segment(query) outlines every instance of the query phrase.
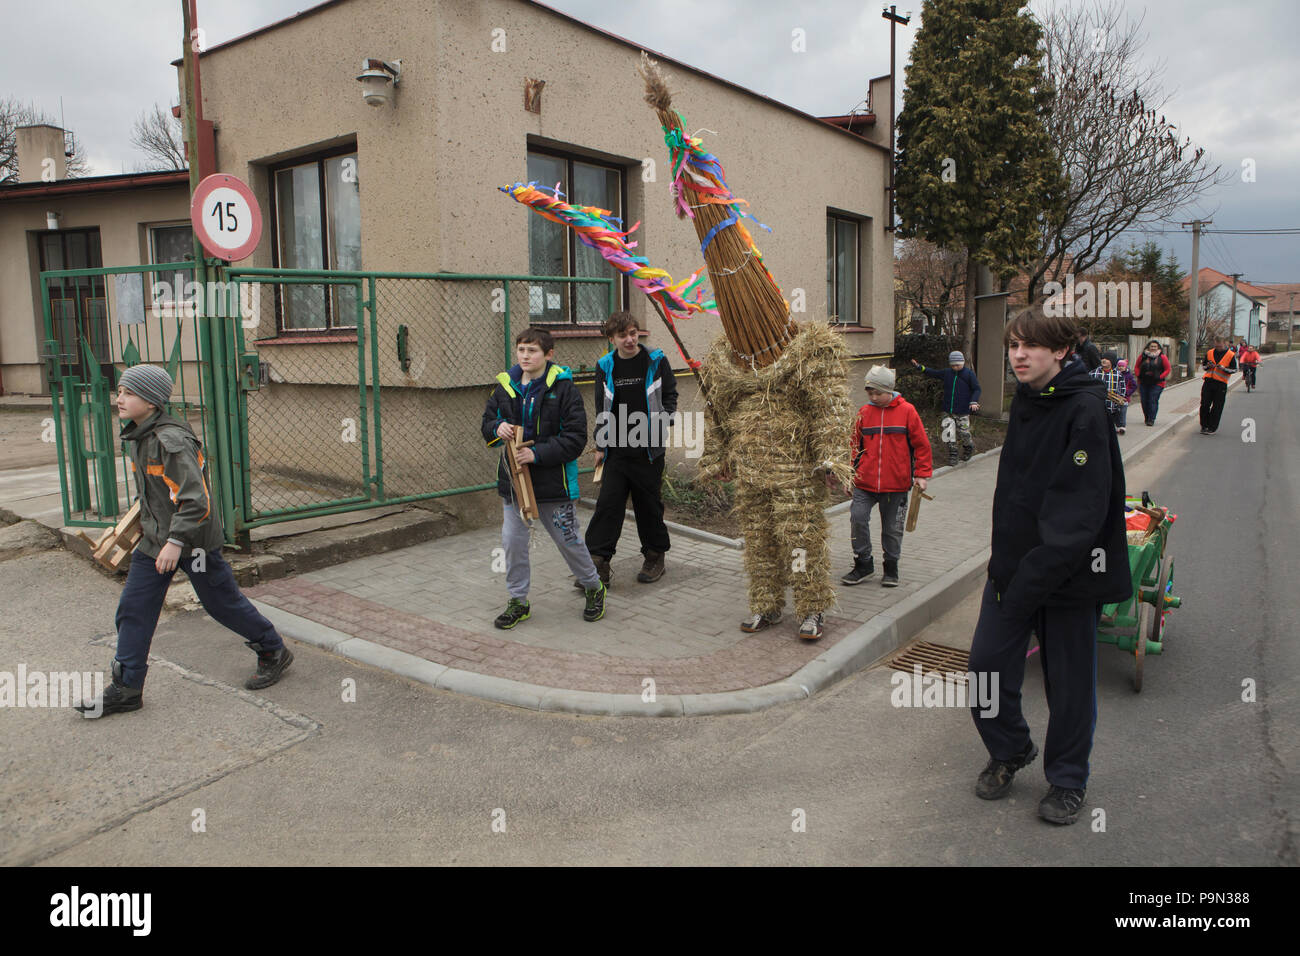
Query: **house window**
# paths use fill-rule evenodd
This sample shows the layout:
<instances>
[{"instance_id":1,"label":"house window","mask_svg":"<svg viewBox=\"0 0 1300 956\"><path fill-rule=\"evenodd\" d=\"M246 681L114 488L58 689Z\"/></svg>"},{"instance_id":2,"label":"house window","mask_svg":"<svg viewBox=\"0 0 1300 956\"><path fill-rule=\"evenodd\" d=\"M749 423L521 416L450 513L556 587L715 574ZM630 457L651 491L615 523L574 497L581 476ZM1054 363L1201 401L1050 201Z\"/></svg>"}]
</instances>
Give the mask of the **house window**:
<instances>
[{"instance_id":1,"label":"house window","mask_svg":"<svg viewBox=\"0 0 1300 956\"><path fill-rule=\"evenodd\" d=\"M826 228L827 250L827 308L830 321L856 325L859 321L859 281L858 272L859 254L858 250L859 224L857 220L828 215Z\"/></svg>"},{"instance_id":2,"label":"house window","mask_svg":"<svg viewBox=\"0 0 1300 956\"><path fill-rule=\"evenodd\" d=\"M193 288L186 290L186 284L195 281L192 270L171 272L159 272L146 274L145 293L147 308L152 309L155 314L172 316L177 314L176 303L183 301L188 307L182 313L187 316L193 316L192 304L195 297ZM189 224L151 226L148 230L149 242L149 260L151 264L193 261L193 232ZM165 284L166 292L158 287Z\"/></svg>"},{"instance_id":3,"label":"house window","mask_svg":"<svg viewBox=\"0 0 1300 956\"><path fill-rule=\"evenodd\" d=\"M277 240L275 249L278 268L290 269L356 271L361 269L361 250L358 158L355 151L279 167L272 171ZM317 286L308 284L280 286L277 305L280 329L286 331L356 328L357 291L351 286Z\"/></svg>"},{"instance_id":4,"label":"house window","mask_svg":"<svg viewBox=\"0 0 1300 956\"><path fill-rule=\"evenodd\" d=\"M572 230L538 216L529 216L529 274L536 276L615 277L612 311L606 285L593 283L540 283L529 287L529 320L536 324L598 324L623 307L624 288L619 274L608 265L598 251L581 243ZM617 167L603 165L584 159L530 150L527 159L528 179L549 191L558 183L564 199L572 205L593 206L608 210L617 218L623 217L623 171Z\"/></svg>"}]
</instances>

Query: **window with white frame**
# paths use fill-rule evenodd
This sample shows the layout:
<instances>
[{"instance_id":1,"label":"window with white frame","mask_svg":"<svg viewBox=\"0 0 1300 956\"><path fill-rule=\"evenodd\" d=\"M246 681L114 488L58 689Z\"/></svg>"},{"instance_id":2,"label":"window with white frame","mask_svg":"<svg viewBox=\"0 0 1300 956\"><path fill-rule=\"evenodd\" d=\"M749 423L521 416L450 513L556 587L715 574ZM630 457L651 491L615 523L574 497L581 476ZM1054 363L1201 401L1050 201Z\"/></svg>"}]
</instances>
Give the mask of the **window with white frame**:
<instances>
[{"instance_id":1,"label":"window with white frame","mask_svg":"<svg viewBox=\"0 0 1300 956\"><path fill-rule=\"evenodd\" d=\"M859 324L859 237L860 221L828 213L826 229L827 253L827 310L830 321L845 324Z\"/></svg>"},{"instance_id":2,"label":"window with white frame","mask_svg":"<svg viewBox=\"0 0 1300 956\"><path fill-rule=\"evenodd\" d=\"M573 230L533 214L528 217L529 241L529 274L535 276L614 277L613 302L609 300L608 287L602 283L539 283L529 288L529 320L536 324L601 324L612 311L623 308L623 283L620 275L606 263L598 251L581 243ZM565 201L573 205L593 206L610 211L615 218L623 217L624 172L620 167L600 164L584 158L530 149L527 158L528 179L549 192L558 184Z\"/></svg>"},{"instance_id":3,"label":"window with white frame","mask_svg":"<svg viewBox=\"0 0 1300 956\"><path fill-rule=\"evenodd\" d=\"M195 279L192 271L156 272L147 274L145 292L147 305L157 316L193 316L194 288L185 287ZM193 234L190 223L168 223L148 226L149 264L194 261Z\"/></svg>"}]
</instances>

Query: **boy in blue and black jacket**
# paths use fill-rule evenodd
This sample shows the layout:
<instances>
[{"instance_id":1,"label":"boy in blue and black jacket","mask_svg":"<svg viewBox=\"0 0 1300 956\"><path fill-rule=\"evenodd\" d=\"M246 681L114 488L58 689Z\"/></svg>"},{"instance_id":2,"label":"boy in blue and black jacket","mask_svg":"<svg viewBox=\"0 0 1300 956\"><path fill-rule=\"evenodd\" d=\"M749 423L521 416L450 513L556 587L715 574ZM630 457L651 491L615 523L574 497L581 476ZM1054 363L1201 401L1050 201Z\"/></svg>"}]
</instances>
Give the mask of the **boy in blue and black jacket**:
<instances>
[{"instance_id":1,"label":"boy in blue and black jacket","mask_svg":"<svg viewBox=\"0 0 1300 956\"><path fill-rule=\"evenodd\" d=\"M973 437L970 427L970 414L979 411L980 385L977 377L965 364L964 354L959 351L952 351L949 356L949 368L945 370L931 369L911 359L912 365L928 376L939 379L942 383L943 399L942 410L950 415L955 429L954 437L960 441L962 448L961 461L967 461L972 457L974 449ZM949 453L949 466L955 467L958 462L957 441L948 441L947 437L951 433L949 423L944 421L944 437Z\"/></svg>"},{"instance_id":2,"label":"boy in blue and black jacket","mask_svg":"<svg viewBox=\"0 0 1300 956\"><path fill-rule=\"evenodd\" d=\"M501 454L509 454L516 429L522 429L522 440L532 444L514 452L517 463L528 466L539 517L586 594L585 621L597 621L605 615L605 591L580 533L574 501L578 498L577 460L586 444L587 414L568 368L554 363L554 339L547 331L529 327L516 338L516 366L497 376L498 384L489 397L482 417L481 432L489 447L507 446ZM515 504L508 466L503 456L498 465L498 491L504 500L502 542L505 552L509 601L506 610L494 620L495 627L508 630L530 617L530 569L528 553L529 531Z\"/></svg>"},{"instance_id":3,"label":"boy in blue and black jacket","mask_svg":"<svg viewBox=\"0 0 1300 956\"><path fill-rule=\"evenodd\" d=\"M661 494L668 430L678 406L675 376L661 350L649 350L638 342L639 330L635 318L628 312L617 312L606 321L603 329L612 349L599 359L595 390L597 464L605 465L597 505L585 536L586 543L602 581L608 586L611 579L610 566L623 526L627 500L630 494L644 561L636 580L649 584L663 577L665 554L670 546Z\"/></svg>"}]
</instances>

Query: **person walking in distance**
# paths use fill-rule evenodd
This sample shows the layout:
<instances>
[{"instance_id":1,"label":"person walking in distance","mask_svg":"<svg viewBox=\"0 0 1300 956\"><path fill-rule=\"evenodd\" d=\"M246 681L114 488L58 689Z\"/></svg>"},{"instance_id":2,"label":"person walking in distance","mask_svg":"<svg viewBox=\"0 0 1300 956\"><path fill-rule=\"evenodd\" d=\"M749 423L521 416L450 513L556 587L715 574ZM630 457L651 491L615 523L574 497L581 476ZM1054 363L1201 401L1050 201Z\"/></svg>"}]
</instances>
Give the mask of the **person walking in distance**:
<instances>
[{"instance_id":1,"label":"person walking in distance","mask_svg":"<svg viewBox=\"0 0 1300 956\"><path fill-rule=\"evenodd\" d=\"M1156 421L1160 399L1171 371L1171 366L1158 341L1151 339L1147 344L1138 362L1136 378L1138 382L1140 398L1146 426L1153 426Z\"/></svg>"},{"instance_id":2,"label":"person walking in distance","mask_svg":"<svg viewBox=\"0 0 1300 956\"><path fill-rule=\"evenodd\" d=\"M1205 369L1200 404L1200 433L1204 435L1214 434L1218 428L1225 405L1228 383L1232 373L1238 370L1235 352L1230 348L1226 336L1215 336L1214 347L1208 351L1202 363Z\"/></svg>"}]
</instances>

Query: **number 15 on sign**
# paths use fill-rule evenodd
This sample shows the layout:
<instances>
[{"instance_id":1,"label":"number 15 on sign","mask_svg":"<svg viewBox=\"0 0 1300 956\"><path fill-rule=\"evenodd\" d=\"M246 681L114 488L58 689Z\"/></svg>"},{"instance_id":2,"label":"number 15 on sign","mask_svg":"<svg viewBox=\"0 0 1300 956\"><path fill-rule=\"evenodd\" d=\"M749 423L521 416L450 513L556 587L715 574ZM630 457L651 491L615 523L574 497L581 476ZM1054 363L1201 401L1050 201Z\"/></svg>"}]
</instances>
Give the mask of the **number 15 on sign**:
<instances>
[{"instance_id":1,"label":"number 15 on sign","mask_svg":"<svg viewBox=\"0 0 1300 956\"><path fill-rule=\"evenodd\" d=\"M206 177L196 188L191 204L191 222L196 234L204 248L215 257L231 261L242 260L252 254L260 240L262 228L262 215L255 197L247 185L236 177L219 173Z\"/></svg>"}]
</instances>

